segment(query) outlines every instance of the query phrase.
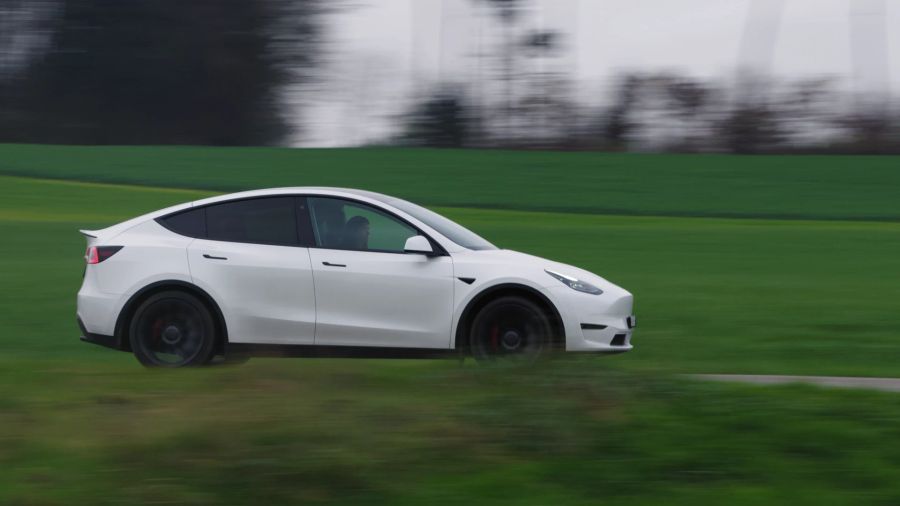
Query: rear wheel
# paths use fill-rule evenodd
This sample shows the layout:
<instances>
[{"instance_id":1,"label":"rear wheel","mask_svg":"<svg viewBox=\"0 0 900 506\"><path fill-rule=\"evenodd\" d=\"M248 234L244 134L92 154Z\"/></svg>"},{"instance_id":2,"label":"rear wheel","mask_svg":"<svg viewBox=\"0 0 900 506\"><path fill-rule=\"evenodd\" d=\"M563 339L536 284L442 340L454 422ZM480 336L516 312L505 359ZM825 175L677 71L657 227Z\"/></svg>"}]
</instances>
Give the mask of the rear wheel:
<instances>
[{"instance_id":1,"label":"rear wheel","mask_svg":"<svg viewBox=\"0 0 900 506\"><path fill-rule=\"evenodd\" d=\"M495 361L499 359L512 359L524 361L533 361L551 347L552 326L545 312L537 305L528 299L516 296L508 296L499 298L488 303L480 310L473 321L470 333L470 349L473 356L480 361Z\"/></svg>"},{"instance_id":2,"label":"rear wheel","mask_svg":"<svg viewBox=\"0 0 900 506\"><path fill-rule=\"evenodd\" d=\"M145 366L177 367L202 365L207 363L212 357L215 349L215 326L213 318L206 306L197 298L187 293L178 291L165 291L151 296L138 307L132 319L129 331L129 336L131 347L137 359Z\"/></svg>"}]
</instances>

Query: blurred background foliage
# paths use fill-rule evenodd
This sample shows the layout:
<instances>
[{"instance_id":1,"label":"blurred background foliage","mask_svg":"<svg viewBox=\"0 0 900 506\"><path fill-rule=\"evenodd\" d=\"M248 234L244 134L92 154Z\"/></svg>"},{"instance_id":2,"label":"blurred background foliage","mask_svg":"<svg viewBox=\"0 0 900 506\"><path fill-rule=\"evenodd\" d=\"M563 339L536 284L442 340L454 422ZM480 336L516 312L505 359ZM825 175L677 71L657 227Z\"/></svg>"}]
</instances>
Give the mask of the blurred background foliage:
<instances>
[{"instance_id":1,"label":"blurred background foliage","mask_svg":"<svg viewBox=\"0 0 900 506\"><path fill-rule=\"evenodd\" d=\"M357 62L342 71L333 29L335 17L367 7L363 2L308 0L196 1L138 0L3 0L0 18L0 141L80 144L294 145L319 128L320 117L310 112L324 88L336 93L350 130L360 128L374 115L387 115L388 126L364 138L345 137L341 143L443 147L492 147L575 150L763 153L895 153L900 151L900 119L887 88L860 87L849 92L835 76L775 77L762 63L743 57L735 58L736 75L706 79L675 69L624 70L599 92L585 93L585 82L570 66L576 34L540 25L541 5L533 0L449 0L468 7L477 24L477 51L460 57L478 71L466 72L453 68L406 88L401 75L377 68L378 60ZM743 51L751 54L777 37L774 27L785 0L766 0L769 9L750 7ZM887 42L865 24L860 30L875 33L854 54L855 66L886 72L877 56ZM385 93L400 93L388 112L379 104ZM445 19L437 19L438 26L413 26L412 30L444 30Z\"/></svg>"},{"instance_id":2,"label":"blurred background foliage","mask_svg":"<svg viewBox=\"0 0 900 506\"><path fill-rule=\"evenodd\" d=\"M281 143L295 118L288 118L283 105L285 89L305 83L320 56L321 24L318 19L326 4L317 0L234 0L137 0L126 2L111 0L3 0L0 52L5 56L0 72L0 139L7 142L40 142L80 144L165 144L264 145Z\"/></svg>"}]
</instances>

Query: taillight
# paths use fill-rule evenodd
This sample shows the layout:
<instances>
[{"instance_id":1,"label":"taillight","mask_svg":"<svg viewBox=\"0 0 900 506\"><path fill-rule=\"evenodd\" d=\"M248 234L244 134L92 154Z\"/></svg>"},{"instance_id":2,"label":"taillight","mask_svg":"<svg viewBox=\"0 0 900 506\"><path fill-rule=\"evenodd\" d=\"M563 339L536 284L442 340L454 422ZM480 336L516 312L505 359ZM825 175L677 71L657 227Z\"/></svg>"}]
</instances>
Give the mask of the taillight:
<instances>
[{"instance_id":1,"label":"taillight","mask_svg":"<svg viewBox=\"0 0 900 506\"><path fill-rule=\"evenodd\" d=\"M86 249L85 257L87 264L97 264L107 259L123 248L122 246L93 246Z\"/></svg>"}]
</instances>

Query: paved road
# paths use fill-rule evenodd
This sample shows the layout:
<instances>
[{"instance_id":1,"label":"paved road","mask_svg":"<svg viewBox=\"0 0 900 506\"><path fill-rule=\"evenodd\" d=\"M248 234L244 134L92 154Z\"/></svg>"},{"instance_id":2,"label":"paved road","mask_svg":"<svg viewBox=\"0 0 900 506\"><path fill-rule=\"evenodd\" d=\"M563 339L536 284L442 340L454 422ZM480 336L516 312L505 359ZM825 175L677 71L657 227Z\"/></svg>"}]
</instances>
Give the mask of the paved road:
<instances>
[{"instance_id":1,"label":"paved road","mask_svg":"<svg viewBox=\"0 0 900 506\"><path fill-rule=\"evenodd\" d=\"M802 383L826 387L869 389L896 392L900 392L900 379L890 378L831 377L827 376L797 376L775 375L739 375L717 374L690 375L695 378L714 381L735 382L763 385Z\"/></svg>"}]
</instances>

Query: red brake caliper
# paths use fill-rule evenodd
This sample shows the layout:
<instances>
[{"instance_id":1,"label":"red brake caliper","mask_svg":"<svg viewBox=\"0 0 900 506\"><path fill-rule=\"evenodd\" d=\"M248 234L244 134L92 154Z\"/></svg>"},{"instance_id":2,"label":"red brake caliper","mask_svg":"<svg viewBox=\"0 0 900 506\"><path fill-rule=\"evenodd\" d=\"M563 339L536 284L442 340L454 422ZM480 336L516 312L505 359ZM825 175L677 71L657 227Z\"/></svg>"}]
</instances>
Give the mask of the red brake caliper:
<instances>
[{"instance_id":1,"label":"red brake caliper","mask_svg":"<svg viewBox=\"0 0 900 506\"><path fill-rule=\"evenodd\" d=\"M496 352L498 349L499 325L496 324L491 327L490 341L491 341L492 350Z\"/></svg>"},{"instance_id":2,"label":"red brake caliper","mask_svg":"<svg viewBox=\"0 0 900 506\"><path fill-rule=\"evenodd\" d=\"M163 323L163 318L157 318L154 322L152 328L152 336L155 342L159 342L161 339L161 335Z\"/></svg>"}]
</instances>

